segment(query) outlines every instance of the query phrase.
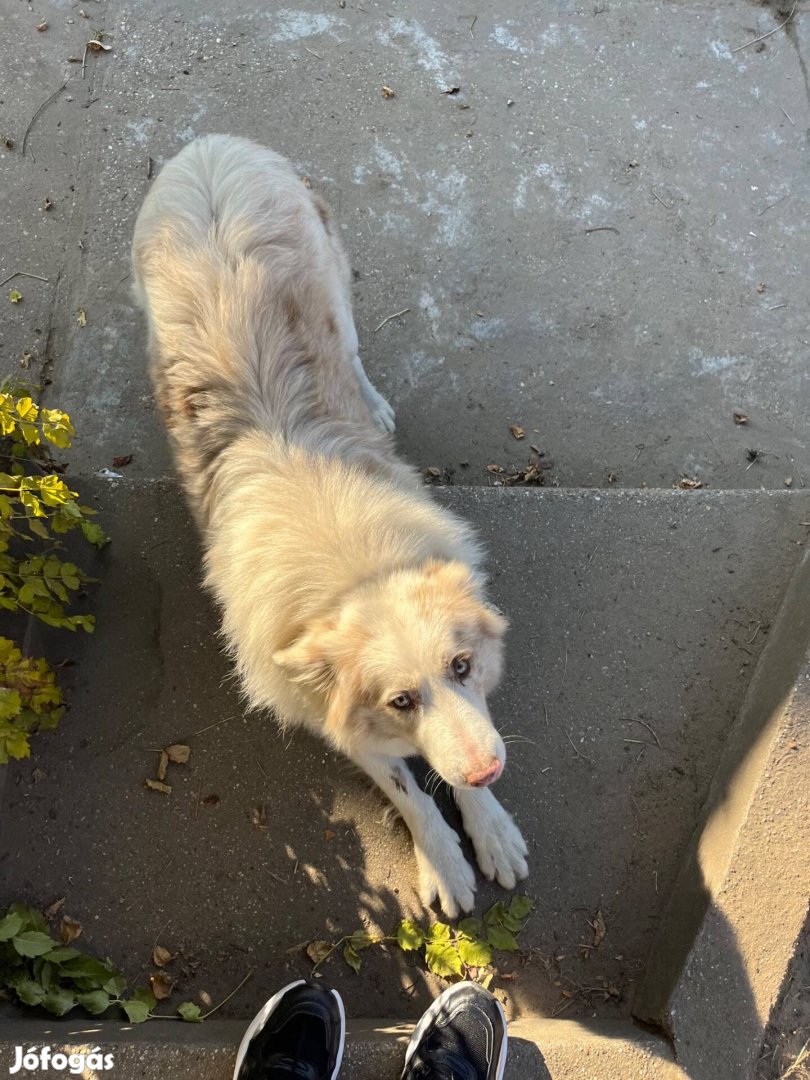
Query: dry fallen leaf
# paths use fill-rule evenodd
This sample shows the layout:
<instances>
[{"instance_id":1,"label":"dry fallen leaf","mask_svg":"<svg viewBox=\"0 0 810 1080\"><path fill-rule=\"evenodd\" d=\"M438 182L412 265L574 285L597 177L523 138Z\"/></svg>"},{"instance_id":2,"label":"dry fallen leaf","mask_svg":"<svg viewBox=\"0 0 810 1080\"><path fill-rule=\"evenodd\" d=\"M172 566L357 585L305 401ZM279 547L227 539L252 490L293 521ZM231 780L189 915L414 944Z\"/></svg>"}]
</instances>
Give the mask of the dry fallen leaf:
<instances>
[{"instance_id":1,"label":"dry fallen leaf","mask_svg":"<svg viewBox=\"0 0 810 1080\"><path fill-rule=\"evenodd\" d=\"M516 440L522 440L525 436L525 430L519 425L510 425L509 429L511 433Z\"/></svg>"},{"instance_id":2,"label":"dry fallen leaf","mask_svg":"<svg viewBox=\"0 0 810 1080\"><path fill-rule=\"evenodd\" d=\"M593 921L590 925L592 926L594 933L594 947L599 946L604 938L606 933L606 927L601 910L598 910L595 915Z\"/></svg>"},{"instance_id":3,"label":"dry fallen leaf","mask_svg":"<svg viewBox=\"0 0 810 1080\"><path fill-rule=\"evenodd\" d=\"M20 367L25 370L29 370L31 362L33 358L33 354L29 351L25 351L22 355L20 362Z\"/></svg>"},{"instance_id":4,"label":"dry fallen leaf","mask_svg":"<svg viewBox=\"0 0 810 1080\"><path fill-rule=\"evenodd\" d=\"M460 91L460 86L454 85L440 92L445 95L452 96L457 95Z\"/></svg>"},{"instance_id":5,"label":"dry fallen leaf","mask_svg":"<svg viewBox=\"0 0 810 1080\"><path fill-rule=\"evenodd\" d=\"M191 752L190 747L184 744L173 744L165 748L165 752L171 762L179 764L184 764L188 762Z\"/></svg>"},{"instance_id":6,"label":"dry fallen leaf","mask_svg":"<svg viewBox=\"0 0 810 1080\"><path fill-rule=\"evenodd\" d=\"M172 961L174 957L167 949L160 945L156 945L153 950L152 960L156 967L162 968Z\"/></svg>"},{"instance_id":7,"label":"dry fallen leaf","mask_svg":"<svg viewBox=\"0 0 810 1080\"><path fill-rule=\"evenodd\" d=\"M301 176L301 181L307 189L311 189L312 187L311 179L307 176Z\"/></svg>"},{"instance_id":8,"label":"dry fallen leaf","mask_svg":"<svg viewBox=\"0 0 810 1080\"><path fill-rule=\"evenodd\" d=\"M90 18L89 14L82 9L79 9L78 13L80 17L85 18L83 19L88 19Z\"/></svg>"},{"instance_id":9,"label":"dry fallen leaf","mask_svg":"<svg viewBox=\"0 0 810 1080\"><path fill-rule=\"evenodd\" d=\"M79 922L67 916L63 916L60 922L59 931L59 937L63 944L67 946L80 937L82 933L82 927Z\"/></svg>"},{"instance_id":10,"label":"dry fallen leaf","mask_svg":"<svg viewBox=\"0 0 810 1080\"><path fill-rule=\"evenodd\" d=\"M157 771L157 779L161 782L165 780L169 759L168 755L165 751L161 751Z\"/></svg>"},{"instance_id":11,"label":"dry fallen leaf","mask_svg":"<svg viewBox=\"0 0 810 1080\"><path fill-rule=\"evenodd\" d=\"M744 425L748 423L749 419L747 414L739 410L734 410L733 415L733 419L735 424L740 425Z\"/></svg>"},{"instance_id":12,"label":"dry fallen leaf","mask_svg":"<svg viewBox=\"0 0 810 1080\"><path fill-rule=\"evenodd\" d=\"M50 197L46 197L43 204L43 208L46 212L51 210L54 204Z\"/></svg>"},{"instance_id":13,"label":"dry fallen leaf","mask_svg":"<svg viewBox=\"0 0 810 1080\"><path fill-rule=\"evenodd\" d=\"M388 85L384 85L382 88L382 96L387 99L392 98L396 96L396 92Z\"/></svg>"},{"instance_id":14,"label":"dry fallen leaf","mask_svg":"<svg viewBox=\"0 0 810 1080\"><path fill-rule=\"evenodd\" d=\"M318 964L328 956L332 950L332 946L329 942L322 940L315 940L306 945L306 955L314 964Z\"/></svg>"},{"instance_id":15,"label":"dry fallen leaf","mask_svg":"<svg viewBox=\"0 0 810 1080\"><path fill-rule=\"evenodd\" d=\"M424 471L426 476L434 478L439 478L441 475L441 470L435 467L427 467Z\"/></svg>"},{"instance_id":16,"label":"dry fallen leaf","mask_svg":"<svg viewBox=\"0 0 810 1080\"><path fill-rule=\"evenodd\" d=\"M673 486L680 489L687 490L699 489L703 487L703 482L699 479L683 476Z\"/></svg>"},{"instance_id":17,"label":"dry fallen leaf","mask_svg":"<svg viewBox=\"0 0 810 1080\"><path fill-rule=\"evenodd\" d=\"M486 465L486 470L493 474L500 474L504 473L503 467L494 463Z\"/></svg>"},{"instance_id":18,"label":"dry fallen leaf","mask_svg":"<svg viewBox=\"0 0 810 1080\"><path fill-rule=\"evenodd\" d=\"M36 26L36 30L40 32L48 31L49 25L47 21L43 21Z\"/></svg>"},{"instance_id":19,"label":"dry fallen leaf","mask_svg":"<svg viewBox=\"0 0 810 1080\"><path fill-rule=\"evenodd\" d=\"M252 824L261 831L267 831L268 827L266 813L266 808L264 804L251 808L249 817Z\"/></svg>"},{"instance_id":20,"label":"dry fallen leaf","mask_svg":"<svg viewBox=\"0 0 810 1080\"><path fill-rule=\"evenodd\" d=\"M619 480L618 475L613 472L609 472L607 475L607 480L608 484L614 484Z\"/></svg>"},{"instance_id":21,"label":"dry fallen leaf","mask_svg":"<svg viewBox=\"0 0 810 1080\"><path fill-rule=\"evenodd\" d=\"M111 46L104 43L96 39L87 42L85 46L93 52L106 51L111 51Z\"/></svg>"},{"instance_id":22,"label":"dry fallen leaf","mask_svg":"<svg viewBox=\"0 0 810 1080\"><path fill-rule=\"evenodd\" d=\"M86 326L87 322L87 318L85 310L80 307L77 312L77 322L80 327Z\"/></svg>"},{"instance_id":23,"label":"dry fallen leaf","mask_svg":"<svg viewBox=\"0 0 810 1080\"><path fill-rule=\"evenodd\" d=\"M756 289L757 293L761 295L766 291L766 287L765 283L761 282L757 284Z\"/></svg>"},{"instance_id":24,"label":"dry fallen leaf","mask_svg":"<svg viewBox=\"0 0 810 1080\"><path fill-rule=\"evenodd\" d=\"M130 464L133 459L133 454L128 454L126 455L122 455L114 456L112 460L113 468L121 468Z\"/></svg>"},{"instance_id":25,"label":"dry fallen leaf","mask_svg":"<svg viewBox=\"0 0 810 1080\"><path fill-rule=\"evenodd\" d=\"M53 902L49 907L45 909L44 914L47 919L53 919L61 910L65 903L65 896Z\"/></svg>"},{"instance_id":26,"label":"dry fallen leaf","mask_svg":"<svg viewBox=\"0 0 810 1080\"><path fill-rule=\"evenodd\" d=\"M150 981L154 997L159 1001L166 1000L171 994L174 987L174 980L166 971L161 971L150 976Z\"/></svg>"},{"instance_id":27,"label":"dry fallen leaf","mask_svg":"<svg viewBox=\"0 0 810 1080\"><path fill-rule=\"evenodd\" d=\"M209 1008L213 1005L213 1000L210 994L206 990L201 990L198 994L198 998L202 1005Z\"/></svg>"},{"instance_id":28,"label":"dry fallen leaf","mask_svg":"<svg viewBox=\"0 0 810 1080\"><path fill-rule=\"evenodd\" d=\"M41 782L47 778L47 774L39 768L35 768L32 772L31 776L31 780L33 784L37 784Z\"/></svg>"},{"instance_id":29,"label":"dry fallen leaf","mask_svg":"<svg viewBox=\"0 0 810 1080\"><path fill-rule=\"evenodd\" d=\"M173 791L171 786L160 781L147 778L145 781L145 786L151 790L165 794L169 794Z\"/></svg>"},{"instance_id":30,"label":"dry fallen leaf","mask_svg":"<svg viewBox=\"0 0 810 1080\"><path fill-rule=\"evenodd\" d=\"M335 838L336 834L335 830L328 829L324 829L324 838L327 840L331 840Z\"/></svg>"}]
</instances>

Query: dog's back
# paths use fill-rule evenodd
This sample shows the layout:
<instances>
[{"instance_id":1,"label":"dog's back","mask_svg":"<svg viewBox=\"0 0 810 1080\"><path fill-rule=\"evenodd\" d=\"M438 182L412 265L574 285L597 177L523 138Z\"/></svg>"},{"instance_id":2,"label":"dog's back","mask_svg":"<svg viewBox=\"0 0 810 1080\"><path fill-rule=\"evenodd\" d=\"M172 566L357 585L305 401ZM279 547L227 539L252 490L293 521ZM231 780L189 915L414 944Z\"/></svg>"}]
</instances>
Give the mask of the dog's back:
<instances>
[{"instance_id":1,"label":"dog's back","mask_svg":"<svg viewBox=\"0 0 810 1080\"><path fill-rule=\"evenodd\" d=\"M358 347L349 298L349 267L341 245L331 227L326 205L303 184L287 161L278 154L240 138L213 135L193 142L162 169L139 214L133 244L136 296L148 315L152 372L157 401L172 440L180 471L198 516L211 465L245 430L256 427L300 443L312 426L328 422L352 430L369 427L369 438L382 445L352 378L350 362Z\"/></svg>"}]
</instances>

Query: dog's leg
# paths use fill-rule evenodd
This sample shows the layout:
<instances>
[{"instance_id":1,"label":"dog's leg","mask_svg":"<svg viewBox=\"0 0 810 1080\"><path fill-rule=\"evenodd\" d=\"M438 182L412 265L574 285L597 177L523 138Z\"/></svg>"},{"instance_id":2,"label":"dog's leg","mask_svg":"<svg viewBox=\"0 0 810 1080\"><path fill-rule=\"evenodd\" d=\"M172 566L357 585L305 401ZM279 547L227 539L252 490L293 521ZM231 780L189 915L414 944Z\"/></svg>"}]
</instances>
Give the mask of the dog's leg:
<instances>
[{"instance_id":1,"label":"dog's leg","mask_svg":"<svg viewBox=\"0 0 810 1080\"><path fill-rule=\"evenodd\" d=\"M421 790L405 760L397 757L359 752L350 753L351 760L366 772L381 789L399 812L412 834L419 873L419 892L421 901L428 907L438 896L443 911L452 919L461 911L471 911L474 904L475 872L462 853L458 834L447 824L434 801Z\"/></svg>"},{"instance_id":2,"label":"dog's leg","mask_svg":"<svg viewBox=\"0 0 810 1080\"><path fill-rule=\"evenodd\" d=\"M462 815L464 829L472 840L481 871L489 880L496 879L500 885L507 889L513 888L517 881L529 876L526 860L528 850L520 831L509 814L501 805L488 788L454 789L456 801Z\"/></svg>"},{"instance_id":3,"label":"dog's leg","mask_svg":"<svg viewBox=\"0 0 810 1080\"><path fill-rule=\"evenodd\" d=\"M361 393L372 414L374 420L383 431L393 432L395 428L395 411L388 401L379 393L368 378L361 361L359 355L355 354L353 361L353 368L360 384Z\"/></svg>"}]
</instances>

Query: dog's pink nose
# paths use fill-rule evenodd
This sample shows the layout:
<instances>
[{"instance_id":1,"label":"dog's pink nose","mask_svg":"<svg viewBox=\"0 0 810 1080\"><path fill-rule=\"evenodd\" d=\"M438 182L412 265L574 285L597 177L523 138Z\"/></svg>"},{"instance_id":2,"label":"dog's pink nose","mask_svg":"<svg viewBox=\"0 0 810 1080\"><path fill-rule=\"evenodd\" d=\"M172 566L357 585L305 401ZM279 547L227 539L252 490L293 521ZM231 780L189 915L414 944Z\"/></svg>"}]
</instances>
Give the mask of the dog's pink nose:
<instances>
[{"instance_id":1,"label":"dog's pink nose","mask_svg":"<svg viewBox=\"0 0 810 1080\"><path fill-rule=\"evenodd\" d=\"M501 774L503 766L497 758L493 757L487 767L480 771L467 774L465 778L467 783L474 787L484 787L489 785L496 781Z\"/></svg>"}]
</instances>

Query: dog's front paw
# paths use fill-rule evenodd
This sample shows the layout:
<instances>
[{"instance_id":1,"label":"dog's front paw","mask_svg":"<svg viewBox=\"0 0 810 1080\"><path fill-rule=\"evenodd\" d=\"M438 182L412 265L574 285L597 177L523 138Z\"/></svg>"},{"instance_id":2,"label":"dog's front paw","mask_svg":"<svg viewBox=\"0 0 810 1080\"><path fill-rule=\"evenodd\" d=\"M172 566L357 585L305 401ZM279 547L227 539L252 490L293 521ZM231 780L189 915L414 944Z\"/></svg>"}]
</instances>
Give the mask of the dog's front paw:
<instances>
[{"instance_id":1,"label":"dog's front paw","mask_svg":"<svg viewBox=\"0 0 810 1080\"><path fill-rule=\"evenodd\" d=\"M368 400L368 403L374 422L383 430L387 432L394 432L395 428L395 410L387 400L375 388L371 387Z\"/></svg>"},{"instance_id":2,"label":"dog's front paw","mask_svg":"<svg viewBox=\"0 0 810 1080\"><path fill-rule=\"evenodd\" d=\"M526 860L528 849L520 831L509 814L487 788L457 792L458 803L461 810L465 830L472 840L479 866L485 877L490 880L494 879L506 889L513 889L517 881L528 877L528 866Z\"/></svg>"},{"instance_id":3,"label":"dog's front paw","mask_svg":"<svg viewBox=\"0 0 810 1080\"><path fill-rule=\"evenodd\" d=\"M426 842L414 845L419 875L419 894L422 902L427 908L438 898L441 908L449 918L456 918L460 912L469 912L473 908L476 883L474 870L462 853L459 836L445 822L439 836L432 837Z\"/></svg>"}]
</instances>

